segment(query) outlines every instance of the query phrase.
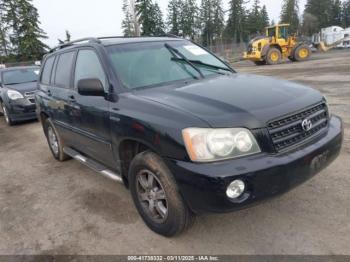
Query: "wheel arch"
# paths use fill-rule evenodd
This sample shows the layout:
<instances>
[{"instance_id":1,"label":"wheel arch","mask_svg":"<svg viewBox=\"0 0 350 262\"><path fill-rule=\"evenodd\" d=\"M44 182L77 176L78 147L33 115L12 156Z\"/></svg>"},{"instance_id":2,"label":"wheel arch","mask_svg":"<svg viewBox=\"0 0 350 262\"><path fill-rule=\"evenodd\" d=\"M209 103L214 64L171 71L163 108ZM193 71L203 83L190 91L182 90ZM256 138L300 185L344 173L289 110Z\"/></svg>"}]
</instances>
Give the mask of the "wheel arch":
<instances>
[{"instance_id":1,"label":"wheel arch","mask_svg":"<svg viewBox=\"0 0 350 262\"><path fill-rule=\"evenodd\" d=\"M272 44L272 46L271 44L269 49L274 48L278 49L281 53L282 56L282 47L281 49L280 45L276 44Z\"/></svg>"},{"instance_id":2,"label":"wheel arch","mask_svg":"<svg viewBox=\"0 0 350 262\"><path fill-rule=\"evenodd\" d=\"M39 113L39 117L38 118L40 122L42 125L44 133L46 134L47 131L45 127L45 124L44 124L46 120L50 118L50 116L46 113L42 111L42 112Z\"/></svg>"},{"instance_id":3,"label":"wheel arch","mask_svg":"<svg viewBox=\"0 0 350 262\"><path fill-rule=\"evenodd\" d=\"M118 159L120 162L121 174L124 182L127 188L129 184L128 181L130 165L135 156L143 152L147 151L151 151L161 156L161 151L156 148L149 143L145 141L142 141L136 138L123 138L125 139L121 140L117 148L118 154Z\"/></svg>"},{"instance_id":4,"label":"wheel arch","mask_svg":"<svg viewBox=\"0 0 350 262\"><path fill-rule=\"evenodd\" d=\"M280 46L277 44L267 44L269 45L265 45L262 50L261 55L262 53L262 57L266 57L266 56L268 52L271 48L277 48L281 53L282 55L282 50Z\"/></svg>"}]
</instances>

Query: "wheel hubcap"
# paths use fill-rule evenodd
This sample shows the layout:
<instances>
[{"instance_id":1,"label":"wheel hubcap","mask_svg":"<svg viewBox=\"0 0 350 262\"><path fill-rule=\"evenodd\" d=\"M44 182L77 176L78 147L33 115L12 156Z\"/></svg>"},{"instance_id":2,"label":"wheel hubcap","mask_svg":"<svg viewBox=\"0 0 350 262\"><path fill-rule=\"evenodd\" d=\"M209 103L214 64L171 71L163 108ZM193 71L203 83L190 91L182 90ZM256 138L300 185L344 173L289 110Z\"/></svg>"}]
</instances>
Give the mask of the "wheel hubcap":
<instances>
[{"instance_id":1,"label":"wheel hubcap","mask_svg":"<svg viewBox=\"0 0 350 262\"><path fill-rule=\"evenodd\" d=\"M55 155L57 155L59 153L59 149L57 137L55 133L52 128L53 127L49 127L48 130L48 137L50 146Z\"/></svg>"},{"instance_id":2,"label":"wheel hubcap","mask_svg":"<svg viewBox=\"0 0 350 262\"><path fill-rule=\"evenodd\" d=\"M274 51L271 55L271 60L275 62L278 61L279 57L277 53L275 52Z\"/></svg>"},{"instance_id":3,"label":"wheel hubcap","mask_svg":"<svg viewBox=\"0 0 350 262\"><path fill-rule=\"evenodd\" d=\"M168 213L168 206L166 197L165 192L162 185L156 176L151 171L147 170L141 170L137 175L137 192L139 200L143 209L153 221L159 223L163 223L167 219Z\"/></svg>"},{"instance_id":4,"label":"wheel hubcap","mask_svg":"<svg viewBox=\"0 0 350 262\"><path fill-rule=\"evenodd\" d=\"M307 49L303 48L305 49L301 49L299 52L299 56L302 58L306 58L307 57L309 53Z\"/></svg>"}]
</instances>

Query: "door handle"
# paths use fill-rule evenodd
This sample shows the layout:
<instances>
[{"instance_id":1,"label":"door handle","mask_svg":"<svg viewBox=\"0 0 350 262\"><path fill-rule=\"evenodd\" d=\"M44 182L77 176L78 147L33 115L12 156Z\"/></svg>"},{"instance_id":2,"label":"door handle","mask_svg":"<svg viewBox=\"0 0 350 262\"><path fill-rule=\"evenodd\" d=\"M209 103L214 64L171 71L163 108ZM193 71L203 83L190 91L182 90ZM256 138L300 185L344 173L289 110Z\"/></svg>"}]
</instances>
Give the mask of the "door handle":
<instances>
[{"instance_id":1,"label":"door handle","mask_svg":"<svg viewBox=\"0 0 350 262\"><path fill-rule=\"evenodd\" d=\"M50 89L47 90L47 95L51 97L52 95L52 93Z\"/></svg>"}]
</instances>

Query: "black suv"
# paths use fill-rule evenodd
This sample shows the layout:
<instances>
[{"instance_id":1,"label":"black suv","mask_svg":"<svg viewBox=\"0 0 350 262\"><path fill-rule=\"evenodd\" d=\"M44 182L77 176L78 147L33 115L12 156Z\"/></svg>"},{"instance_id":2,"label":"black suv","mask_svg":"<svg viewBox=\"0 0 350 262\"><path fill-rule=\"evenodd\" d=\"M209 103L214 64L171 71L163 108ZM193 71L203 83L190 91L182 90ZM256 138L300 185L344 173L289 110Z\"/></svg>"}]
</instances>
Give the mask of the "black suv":
<instances>
[{"instance_id":1,"label":"black suv","mask_svg":"<svg viewBox=\"0 0 350 262\"><path fill-rule=\"evenodd\" d=\"M0 69L0 108L7 124L12 125L16 122L35 119L37 119L35 101L35 92L37 89L37 82L40 68L36 66L29 67L16 67L5 69Z\"/></svg>"},{"instance_id":2,"label":"black suv","mask_svg":"<svg viewBox=\"0 0 350 262\"><path fill-rule=\"evenodd\" d=\"M184 39L165 38L91 38L69 43L57 48L45 57L40 77L39 90L36 95L37 111L53 155L57 160L62 161L72 157L105 176L124 183L130 190L136 207L145 222L153 231L166 236L172 236L190 226L195 214L209 212L228 212L248 207L258 202L283 193L306 181L331 163L339 154L343 139L343 131L341 119L329 113L326 100L319 92L295 83L254 75L238 74L227 64L204 48Z\"/></svg>"}]
</instances>

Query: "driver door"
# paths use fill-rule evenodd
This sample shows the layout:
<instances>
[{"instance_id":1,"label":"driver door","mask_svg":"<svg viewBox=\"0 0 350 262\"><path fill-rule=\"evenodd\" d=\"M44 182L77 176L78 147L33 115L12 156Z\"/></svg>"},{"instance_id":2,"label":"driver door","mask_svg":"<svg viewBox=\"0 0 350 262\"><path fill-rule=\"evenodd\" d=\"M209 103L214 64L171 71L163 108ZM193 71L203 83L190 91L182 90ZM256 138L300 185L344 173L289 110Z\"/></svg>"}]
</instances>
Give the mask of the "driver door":
<instances>
[{"instance_id":1,"label":"driver door","mask_svg":"<svg viewBox=\"0 0 350 262\"><path fill-rule=\"evenodd\" d=\"M77 86L79 80L92 78L95 79L99 79L103 85L106 93L108 93L108 83L107 76L96 51L90 48L88 49L80 49L77 55L74 76L73 89L70 95L70 104L73 127L75 131L75 148L90 157L112 168L115 168L116 163L115 163L112 152L109 105L109 101L105 97L99 96L83 96L78 93Z\"/></svg>"}]
</instances>

